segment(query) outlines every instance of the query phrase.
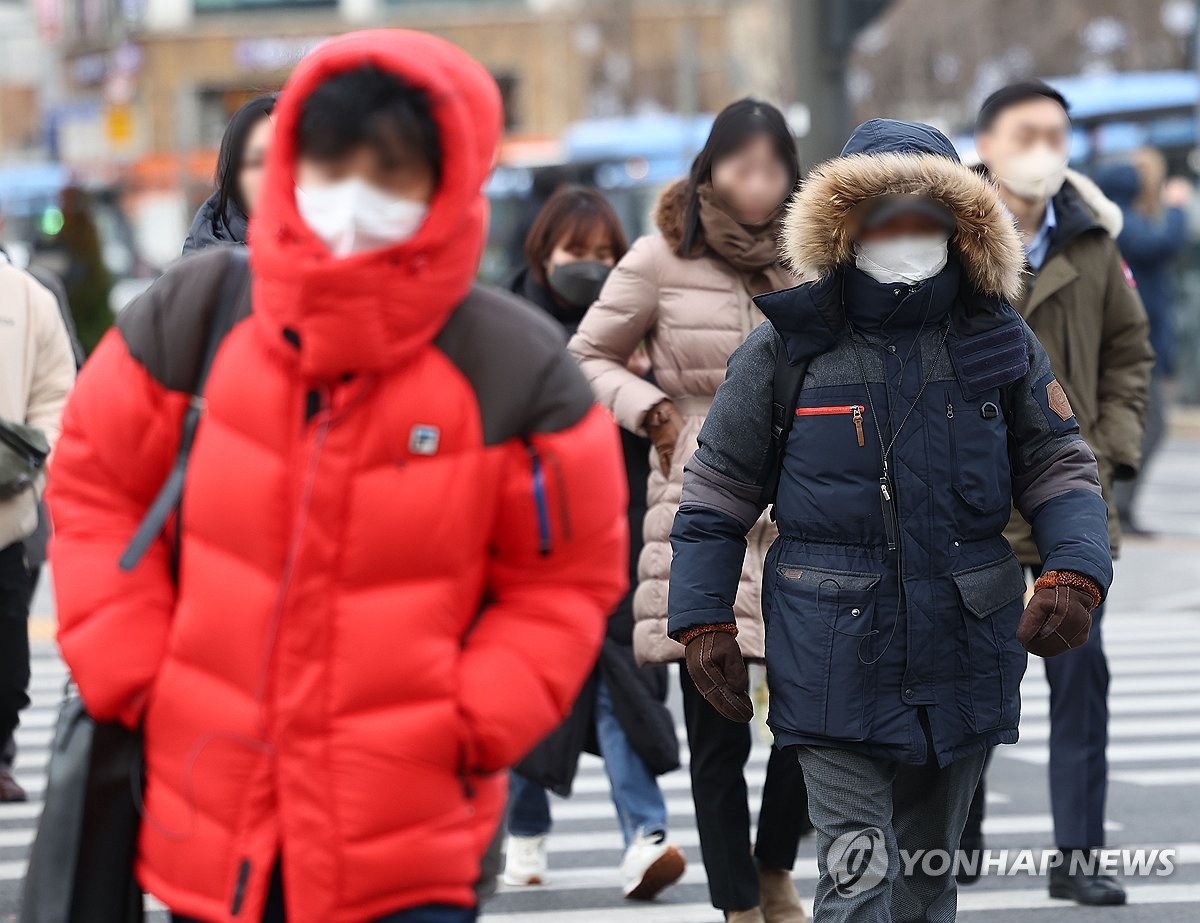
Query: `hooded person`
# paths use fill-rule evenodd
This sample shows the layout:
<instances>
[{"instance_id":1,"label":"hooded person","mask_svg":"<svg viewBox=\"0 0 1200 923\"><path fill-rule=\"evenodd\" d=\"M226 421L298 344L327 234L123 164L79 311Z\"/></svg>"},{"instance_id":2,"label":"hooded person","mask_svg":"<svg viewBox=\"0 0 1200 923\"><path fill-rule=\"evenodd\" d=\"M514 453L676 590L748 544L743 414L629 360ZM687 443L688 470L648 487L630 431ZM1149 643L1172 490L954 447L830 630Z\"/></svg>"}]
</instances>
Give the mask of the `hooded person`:
<instances>
[{"instance_id":1,"label":"hooded person","mask_svg":"<svg viewBox=\"0 0 1200 923\"><path fill-rule=\"evenodd\" d=\"M686 666L714 708L734 718L751 714L732 606L748 531L771 500L780 535L767 555L763 586L771 725L778 747L794 748L804 771L821 872L814 906L816 923L954 919L954 876L901 867L899 849L955 849L987 748L1016 741L1026 651L1050 657L1086 641L1092 608L1106 595L1112 572L1097 465L1056 385L1044 350L1010 304L1019 294L1024 252L993 186L961 165L949 140L929 126L877 119L857 127L841 156L814 169L792 201L783 233L784 252L806 283L756 299L768 319L734 355L689 462L673 532L669 631L686 649ZM1047 566L1027 607L1023 571L1003 535L1013 501L1029 521ZM789 371L797 376L797 394L775 410L775 381Z\"/></svg>"},{"instance_id":2,"label":"hooded person","mask_svg":"<svg viewBox=\"0 0 1200 923\"><path fill-rule=\"evenodd\" d=\"M161 536L133 571L119 570L117 561L171 467L205 326L239 250L217 247L180 261L128 309L89 363L67 412L50 495L57 531L53 551L62 651L92 717L144 729L147 779L138 858L138 880L181 920L349 923L472 920L480 859L501 818L507 768L563 719L596 658L608 614L626 588L625 490L615 426L593 400L555 324L513 296L473 284L485 238L484 182L494 161L500 130L500 94L485 70L461 50L431 35L385 30L353 33L323 43L297 66L279 100L277 130L250 239L251 285L213 363L174 540Z\"/></svg>"}]
</instances>

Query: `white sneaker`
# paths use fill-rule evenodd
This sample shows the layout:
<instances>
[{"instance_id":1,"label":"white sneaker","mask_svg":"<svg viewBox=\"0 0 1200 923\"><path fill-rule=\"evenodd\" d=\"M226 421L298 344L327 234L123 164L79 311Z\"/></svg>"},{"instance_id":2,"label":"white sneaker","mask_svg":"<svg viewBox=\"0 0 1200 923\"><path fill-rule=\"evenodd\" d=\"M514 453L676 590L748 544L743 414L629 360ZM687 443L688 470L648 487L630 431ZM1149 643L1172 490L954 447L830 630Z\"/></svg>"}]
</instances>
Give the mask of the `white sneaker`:
<instances>
[{"instance_id":1,"label":"white sneaker","mask_svg":"<svg viewBox=\"0 0 1200 923\"><path fill-rule=\"evenodd\" d=\"M527 837L509 835L506 841L506 856L503 880L506 885L518 887L544 884L547 870L546 835Z\"/></svg>"},{"instance_id":2,"label":"white sneaker","mask_svg":"<svg viewBox=\"0 0 1200 923\"><path fill-rule=\"evenodd\" d=\"M682 853L677 847L666 842L662 833L649 836L639 835L625 852L621 866L625 897L634 900L651 900L664 889L678 880L685 871L686 861Z\"/></svg>"}]
</instances>

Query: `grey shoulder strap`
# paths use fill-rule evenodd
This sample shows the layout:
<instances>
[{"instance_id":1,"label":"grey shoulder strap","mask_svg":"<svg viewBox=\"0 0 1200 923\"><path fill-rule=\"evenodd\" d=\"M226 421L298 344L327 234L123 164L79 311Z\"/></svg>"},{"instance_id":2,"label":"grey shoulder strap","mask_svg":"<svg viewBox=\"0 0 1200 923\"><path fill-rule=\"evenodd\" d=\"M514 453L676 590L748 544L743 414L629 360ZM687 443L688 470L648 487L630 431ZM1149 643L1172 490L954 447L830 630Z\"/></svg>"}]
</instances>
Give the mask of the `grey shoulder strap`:
<instances>
[{"instance_id":1,"label":"grey shoulder strap","mask_svg":"<svg viewBox=\"0 0 1200 923\"><path fill-rule=\"evenodd\" d=\"M119 565L124 572L133 570L160 534L172 512L178 510L182 497L188 463L203 410L203 393L213 362L222 342L234 324L237 310L250 277L246 251L241 247L230 247L229 265L218 291L218 300L213 313L201 362L191 389L191 397L183 418L180 443L175 463L119 561Z\"/></svg>"}]
</instances>

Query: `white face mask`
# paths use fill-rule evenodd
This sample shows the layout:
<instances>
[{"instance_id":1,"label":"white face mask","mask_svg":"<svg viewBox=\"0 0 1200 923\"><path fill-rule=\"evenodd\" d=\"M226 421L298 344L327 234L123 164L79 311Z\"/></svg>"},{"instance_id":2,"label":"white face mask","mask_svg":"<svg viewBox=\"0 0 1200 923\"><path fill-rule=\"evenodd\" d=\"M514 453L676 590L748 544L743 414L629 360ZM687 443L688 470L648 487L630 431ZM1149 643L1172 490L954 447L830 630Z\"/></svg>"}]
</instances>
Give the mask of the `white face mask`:
<instances>
[{"instance_id":1,"label":"white face mask","mask_svg":"<svg viewBox=\"0 0 1200 923\"><path fill-rule=\"evenodd\" d=\"M355 177L327 185L308 188L295 187L298 212L311 229L337 257L387 247L410 239L420 227L429 211L425 203L391 196L361 179Z\"/></svg>"},{"instance_id":2,"label":"white face mask","mask_svg":"<svg viewBox=\"0 0 1200 923\"><path fill-rule=\"evenodd\" d=\"M948 236L944 234L928 234L924 235L908 235L875 242L859 242L855 246L857 268L879 282L915 284L937 275L946 266L948 258Z\"/></svg>"},{"instance_id":3,"label":"white face mask","mask_svg":"<svg viewBox=\"0 0 1200 923\"><path fill-rule=\"evenodd\" d=\"M1044 144L1039 144L1009 158L996 172L996 176L1004 187L1015 196L1031 201L1045 201L1057 194L1064 182L1068 160L1065 155Z\"/></svg>"}]
</instances>

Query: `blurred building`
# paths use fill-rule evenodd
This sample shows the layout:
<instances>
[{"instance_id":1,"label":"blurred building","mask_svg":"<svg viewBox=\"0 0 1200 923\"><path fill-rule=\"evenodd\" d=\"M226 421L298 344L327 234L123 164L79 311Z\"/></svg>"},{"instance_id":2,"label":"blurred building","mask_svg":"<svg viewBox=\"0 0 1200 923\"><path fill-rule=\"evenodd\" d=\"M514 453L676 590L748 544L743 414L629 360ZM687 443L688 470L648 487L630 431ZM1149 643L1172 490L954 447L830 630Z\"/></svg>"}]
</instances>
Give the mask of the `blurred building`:
<instances>
[{"instance_id":1,"label":"blurred building","mask_svg":"<svg viewBox=\"0 0 1200 923\"><path fill-rule=\"evenodd\" d=\"M279 88L294 64L320 40L348 29L400 25L432 32L459 44L490 68L503 91L510 144L527 153L558 138L568 124L583 118L653 111L711 111L748 90L776 95L782 84L760 52L776 33L771 24L785 0L438 0L35 0L53 5L62 24L63 92L47 113L54 157L93 183L119 182L127 192L137 232L153 262L161 261L188 212L209 188L215 151L228 116L248 97Z\"/></svg>"},{"instance_id":2,"label":"blurred building","mask_svg":"<svg viewBox=\"0 0 1200 923\"><path fill-rule=\"evenodd\" d=\"M0 3L0 161L12 161L22 159L39 152L43 145L41 110L46 100L53 95L58 79L58 59L52 44L58 36L56 21L38 0L8 0Z\"/></svg>"}]
</instances>

